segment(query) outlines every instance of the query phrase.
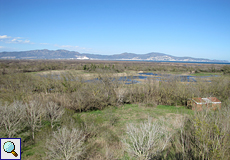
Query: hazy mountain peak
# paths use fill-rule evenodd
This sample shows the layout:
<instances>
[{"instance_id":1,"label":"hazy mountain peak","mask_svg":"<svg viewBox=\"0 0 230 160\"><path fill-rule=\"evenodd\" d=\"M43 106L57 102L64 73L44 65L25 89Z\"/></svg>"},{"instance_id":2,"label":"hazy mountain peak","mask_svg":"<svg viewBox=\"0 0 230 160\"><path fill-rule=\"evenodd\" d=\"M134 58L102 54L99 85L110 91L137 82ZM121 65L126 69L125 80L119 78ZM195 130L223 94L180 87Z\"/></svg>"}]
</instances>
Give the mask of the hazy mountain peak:
<instances>
[{"instance_id":1,"label":"hazy mountain peak","mask_svg":"<svg viewBox=\"0 0 230 160\"><path fill-rule=\"evenodd\" d=\"M62 49L54 50L42 49L44 50L32 50L28 51L10 52L0 52L0 59L88 59L109 60L132 60L163 61L171 61L196 62L223 62L227 63L229 61L213 60L205 59L201 58L183 57L178 57L162 53L152 52L145 54L138 54L125 52L120 54L110 55L103 55L84 53L80 54L79 52L74 51L70 51Z\"/></svg>"}]
</instances>

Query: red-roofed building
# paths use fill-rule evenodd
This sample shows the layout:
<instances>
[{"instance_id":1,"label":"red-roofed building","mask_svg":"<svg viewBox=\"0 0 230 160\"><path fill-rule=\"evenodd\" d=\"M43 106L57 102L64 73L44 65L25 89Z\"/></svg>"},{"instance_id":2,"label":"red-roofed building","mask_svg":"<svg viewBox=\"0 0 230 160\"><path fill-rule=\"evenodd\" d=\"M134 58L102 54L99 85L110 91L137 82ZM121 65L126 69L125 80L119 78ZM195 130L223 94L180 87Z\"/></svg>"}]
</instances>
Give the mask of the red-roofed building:
<instances>
[{"instance_id":1,"label":"red-roofed building","mask_svg":"<svg viewBox=\"0 0 230 160\"><path fill-rule=\"evenodd\" d=\"M200 111L204 108L210 108L214 110L216 110L218 107L220 110L221 106L221 101L216 98L217 97L211 97L205 98L195 97L197 98L192 98L188 104L188 105L190 104L192 108L192 110L196 110Z\"/></svg>"}]
</instances>

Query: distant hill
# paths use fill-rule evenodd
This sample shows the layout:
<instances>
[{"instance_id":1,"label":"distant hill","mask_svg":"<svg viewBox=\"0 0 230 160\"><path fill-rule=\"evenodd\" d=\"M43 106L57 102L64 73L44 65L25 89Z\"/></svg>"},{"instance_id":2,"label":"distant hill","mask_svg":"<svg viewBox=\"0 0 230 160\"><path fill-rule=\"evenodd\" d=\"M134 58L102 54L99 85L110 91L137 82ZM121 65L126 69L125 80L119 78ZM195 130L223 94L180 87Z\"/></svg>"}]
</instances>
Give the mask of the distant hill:
<instances>
[{"instance_id":1,"label":"distant hill","mask_svg":"<svg viewBox=\"0 0 230 160\"><path fill-rule=\"evenodd\" d=\"M75 51L61 50L49 50L45 49L43 50L32 50L28 51L10 52L0 52L0 59L78 59L99 60L133 60L162 61L174 61L195 62L213 62L224 63L228 63L228 61L224 60L212 60L200 58L186 57L179 57L168 55L169 54L159 53L153 52L145 54L125 53L118 54L112 55L101 55L97 54L81 53Z\"/></svg>"},{"instance_id":2,"label":"distant hill","mask_svg":"<svg viewBox=\"0 0 230 160\"><path fill-rule=\"evenodd\" d=\"M43 50L32 50L28 51L12 52L0 52L0 58L3 59L56 59L60 58L63 59L67 59L75 57L76 59L76 55L80 55L80 53L74 51L60 50L49 50L45 49Z\"/></svg>"}]
</instances>

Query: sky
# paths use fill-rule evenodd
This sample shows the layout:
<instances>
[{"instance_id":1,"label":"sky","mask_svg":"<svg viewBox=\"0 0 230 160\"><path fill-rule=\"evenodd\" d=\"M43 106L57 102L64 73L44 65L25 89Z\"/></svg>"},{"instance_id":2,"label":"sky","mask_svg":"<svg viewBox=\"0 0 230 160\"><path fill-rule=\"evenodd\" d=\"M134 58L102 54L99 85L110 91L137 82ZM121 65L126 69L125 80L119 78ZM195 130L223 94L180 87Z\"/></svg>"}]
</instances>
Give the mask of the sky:
<instances>
[{"instance_id":1,"label":"sky","mask_svg":"<svg viewBox=\"0 0 230 160\"><path fill-rule=\"evenodd\" d=\"M0 0L0 52L5 51L21 51L41 49L47 49L51 50L64 49L72 51L77 51L81 53L87 53L107 55L124 53L124 52L140 54L144 54L152 52L158 52L180 57L187 56L198 58L204 58L230 61L230 0Z\"/></svg>"}]
</instances>

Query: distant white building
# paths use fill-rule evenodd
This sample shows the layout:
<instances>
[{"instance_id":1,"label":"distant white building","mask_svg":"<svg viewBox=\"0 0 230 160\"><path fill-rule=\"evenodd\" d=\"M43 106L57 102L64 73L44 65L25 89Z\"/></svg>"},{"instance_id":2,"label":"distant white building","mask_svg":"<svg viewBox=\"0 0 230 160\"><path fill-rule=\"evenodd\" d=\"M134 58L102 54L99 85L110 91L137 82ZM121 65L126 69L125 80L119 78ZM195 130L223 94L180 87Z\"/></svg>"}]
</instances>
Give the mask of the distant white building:
<instances>
[{"instance_id":1,"label":"distant white building","mask_svg":"<svg viewBox=\"0 0 230 160\"><path fill-rule=\"evenodd\" d=\"M78 60L79 59L83 60L90 59L88 57L84 56L76 56Z\"/></svg>"}]
</instances>

